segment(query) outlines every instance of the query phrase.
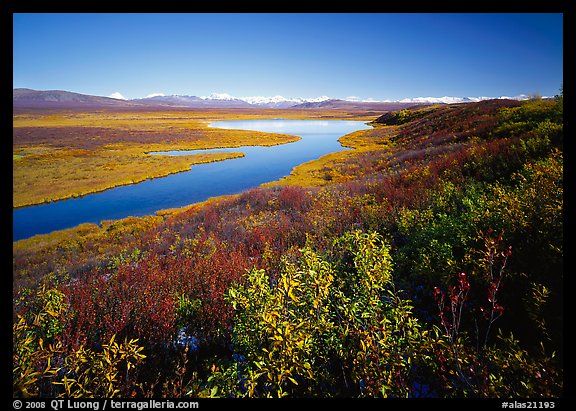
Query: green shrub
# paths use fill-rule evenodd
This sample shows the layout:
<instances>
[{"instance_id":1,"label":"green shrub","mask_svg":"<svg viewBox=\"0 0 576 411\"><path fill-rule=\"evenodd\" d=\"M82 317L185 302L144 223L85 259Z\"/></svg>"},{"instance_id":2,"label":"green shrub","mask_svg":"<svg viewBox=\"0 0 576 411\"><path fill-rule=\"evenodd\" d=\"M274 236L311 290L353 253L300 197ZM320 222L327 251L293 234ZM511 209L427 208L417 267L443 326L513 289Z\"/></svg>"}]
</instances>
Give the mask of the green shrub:
<instances>
[{"instance_id":1,"label":"green shrub","mask_svg":"<svg viewBox=\"0 0 576 411\"><path fill-rule=\"evenodd\" d=\"M408 396L411 388L410 377L414 364L418 363L418 348L425 336L418 321L412 316L410 302L401 298L392 283L390 250L388 245L375 233L368 234L356 231L346 234L335 241L330 258L323 258L308 246L301 250L302 256L296 265L285 262L281 274L276 278L270 278L265 271L254 269L249 273L245 284L232 287L227 294L236 311L233 334L233 341L237 360L211 378L213 394L226 395L231 386L236 387L232 395L253 397L310 396Z\"/></svg>"}]
</instances>

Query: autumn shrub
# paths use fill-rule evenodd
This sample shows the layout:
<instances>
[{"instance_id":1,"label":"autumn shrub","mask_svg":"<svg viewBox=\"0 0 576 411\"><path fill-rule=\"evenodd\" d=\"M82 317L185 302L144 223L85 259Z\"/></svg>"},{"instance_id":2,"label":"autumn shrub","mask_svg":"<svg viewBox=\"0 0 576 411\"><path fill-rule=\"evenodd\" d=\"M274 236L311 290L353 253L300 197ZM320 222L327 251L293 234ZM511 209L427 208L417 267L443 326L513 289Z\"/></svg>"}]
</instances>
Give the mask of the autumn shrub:
<instances>
[{"instance_id":1,"label":"autumn shrub","mask_svg":"<svg viewBox=\"0 0 576 411\"><path fill-rule=\"evenodd\" d=\"M367 396L406 397L411 393L412 374L418 361L419 345L424 343L426 334L411 313L411 303L400 296L400 292L394 288L391 276L391 262L388 245L375 233L368 234L357 231L346 234L335 241L331 256L323 257L307 246L302 251L302 258L295 264L285 263L280 276L272 278L263 270L253 270L248 273L245 283L229 288L228 297L236 312L232 337L235 354L231 363L219 365L210 378L211 394L225 396L271 397L294 396Z\"/></svg>"},{"instance_id":2,"label":"autumn shrub","mask_svg":"<svg viewBox=\"0 0 576 411\"><path fill-rule=\"evenodd\" d=\"M564 220L563 205L563 154L559 151L553 151L550 156L541 160L527 163L521 170L513 175L509 184L498 183L491 186L479 204L480 208L475 210L478 219L482 219L496 229L504 229L507 237L515 250L510 267L509 288L503 290L513 308L510 313L511 325L515 325L515 334L526 339L542 340L547 348L556 351L560 360L563 356L563 278L563 224ZM536 327L530 312L536 309L534 305L539 305L543 323ZM544 294L546 299L542 301Z\"/></svg>"},{"instance_id":3,"label":"autumn shrub","mask_svg":"<svg viewBox=\"0 0 576 411\"><path fill-rule=\"evenodd\" d=\"M407 123L414 120L427 114L427 109L425 108L423 109L400 109L402 110L388 112L377 118L374 122L379 124L388 125L398 125Z\"/></svg>"},{"instance_id":4,"label":"autumn shrub","mask_svg":"<svg viewBox=\"0 0 576 411\"><path fill-rule=\"evenodd\" d=\"M284 186L278 195L278 203L281 208L288 210L294 210L300 212L304 212L308 210L311 202L304 189L300 187L294 186Z\"/></svg>"},{"instance_id":5,"label":"autumn shrub","mask_svg":"<svg viewBox=\"0 0 576 411\"><path fill-rule=\"evenodd\" d=\"M70 338L79 343L85 343L92 347L97 347L109 340L114 334L122 338L139 338L144 342L157 343L166 341L174 332L174 314L176 295L172 292L173 286L161 268L161 264L156 258L145 258L136 265L126 264L111 272L97 271L70 286L70 297L71 307L76 313L69 327Z\"/></svg>"},{"instance_id":6,"label":"autumn shrub","mask_svg":"<svg viewBox=\"0 0 576 411\"><path fill-rule=\"evenodd\" d=\"M517 397L523 398L532 397L548 398L561 396L563 386L561 369L553 352L547 352L541 340L538 351L529 352L511 332L505 332L500 328L496 329L497 323L507 310L506 302L500 294L506 280L506 271L508 260L513 253L511 246L506 247L503 243L503 231L498 235L491 231L481 234L484 243L479 264L484 270L471 276L462 272L457 275L457 281L446 291L438 287L434 287L434 295L438 308L438 318L441 325L436 331L436 352L440 379L436 380L435 389L447 396L512 398ZM538 339L537 335L531 338Z\"/></svg>"},{"instance_id":7,"label":"autumn shrub","mask_svg":"<svg viewBox=\"0 0 576 411\"><path fill-rule=\"evenodd\" d=\"M71 397L112 397L120 395L128 395L134 369L145 357L142 353L143 348L137 345L137 340L130 339L118 344L114 336L98 350L92 349L85 346L73 347L66 341L63 330L71 316L70 307L64 294L60 290L41 287L33 292L23 291L17 308L23 310L13 325L13 396L31 397L40 396L54 397L58 396Z\"/></svg>"},{"instance_id":8,"label":"autumn shrub","mask_svg":"<svg viewBox=\"0 0 576 411\"><path fill-rule=\"evenodd\" d=\"M561 124L563 120L562 101L558 99L553 100L533 99L524 102L520 105L516 107L503 108L498 112L499 124L492 132L496 135L503 135L510 136L519 134L523 134L536 128L543 122L551 122L555 124Z\"/></svg>"}]
</instances>

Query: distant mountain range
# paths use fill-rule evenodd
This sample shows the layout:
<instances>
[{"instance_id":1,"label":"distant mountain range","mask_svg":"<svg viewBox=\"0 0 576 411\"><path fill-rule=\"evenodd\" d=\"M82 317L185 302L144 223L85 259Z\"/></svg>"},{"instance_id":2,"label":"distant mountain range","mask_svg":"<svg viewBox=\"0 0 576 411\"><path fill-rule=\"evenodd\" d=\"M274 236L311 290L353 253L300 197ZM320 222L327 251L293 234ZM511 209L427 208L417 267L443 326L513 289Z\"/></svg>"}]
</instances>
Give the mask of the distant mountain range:
<instances>
[{"instance_id":1,"label":"distant mountain range","mask_svg":"<svg viewBox=\"0 0 576 411\"><path fill-rule=\"evenodd\" d=\"M65 91L56 90L40 91L23 88L13 89L13 107L67 107L80 106L84 107L88 106L111 107L126 106L127 102L107 97L92 96Z\"/></svg>"},{"instance_id":2,"label":"distant mountain range","mask_svg":"<svg viewBox=\"0 0 576 411\"><path fill-rule=\"evenodd\" d=\"M342 109L351 110L355 109L372 110L396 110L419 104L427 104L420 102L366 102L331 99L327 97L322 97L314 99L290 99L279 96L271 97L256 97L238 98L225 94L214 94L204 97L181 95L172 95L168 96L160 95L137 99L122 99L88 95L60 90L50 90L42 91L16 87L13 91L13 108L114 108L162 107L187 108L283 108L306 109L310 108L333 109Z\"/></svg>"},{"instance_id":3,"label":"distant mountain range","mask_svg":"<svg viewBox=\"0 0 576 411\"><path fill-rule=\"evenodd\" d=\"M13 91L13 108L20 108L123 108L153 107L196 108L264 108L325 109L393 111L417 105L428 104L445 104L478 101L490 98L487 97L467 98L452 97L403 99L399 101L368 101L333 99L325 96L311 99L285 98L281 96L267 97L249 97L237 98L224 93L214 93L204 97L184 95L155 95L138 99L124 99L89 95L59 90L50 90L42 91L16 87ZM511 99L523 99L528 96L518 96ZM121 96L116 92L114 96Z\"/></svg>"}]
</instances>

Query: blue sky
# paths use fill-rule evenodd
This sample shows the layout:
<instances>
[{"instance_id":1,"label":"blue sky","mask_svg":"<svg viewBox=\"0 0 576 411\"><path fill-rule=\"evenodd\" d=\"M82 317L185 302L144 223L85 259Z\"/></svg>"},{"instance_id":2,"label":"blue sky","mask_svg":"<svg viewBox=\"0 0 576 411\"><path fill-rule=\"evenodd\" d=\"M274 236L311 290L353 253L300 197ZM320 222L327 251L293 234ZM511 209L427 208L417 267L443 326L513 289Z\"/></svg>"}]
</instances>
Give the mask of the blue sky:
<instances>
[{"instance_id":1,"label":"blue sky","mask_svg":"<svg viewBox=\"0 0 576 411\"><path fill-rule=\"evenodd\" d=\"M563 77L563 14L426 13L422 14L355 13L249 14L87 14L13 14L13 86L43 90L58 89L103 96L118 92L128 98L139 98L154 93L206 96L215 92L241 97L281 95L288 98L312 98L322 96L382 100L397 100L405 98L450 96L467 97L537 94L550 96L558 93Z\"/></svg>"}]
</instances>

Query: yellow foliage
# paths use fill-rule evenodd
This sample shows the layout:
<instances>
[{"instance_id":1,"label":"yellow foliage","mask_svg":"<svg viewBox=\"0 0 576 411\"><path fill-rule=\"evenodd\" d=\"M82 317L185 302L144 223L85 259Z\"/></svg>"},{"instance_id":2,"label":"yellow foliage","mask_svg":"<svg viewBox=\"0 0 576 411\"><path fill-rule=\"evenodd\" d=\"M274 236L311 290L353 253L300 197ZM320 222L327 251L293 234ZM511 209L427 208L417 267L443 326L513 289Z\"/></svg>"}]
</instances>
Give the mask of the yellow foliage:
<instances>
[{"instance_id":1,"label":"yellow foliage","mask_svg":"<svg viewBox=\"0 0 576 411\"><path fill-rule=\"evenodd\" d=\"M28 113L13 114L13 125L15 129L25 127L41 130L48 127L52 130L60 128L65 132L67 128L106 129L115 135L121 132L127 135L152 133L177 137L149 142L139 141L137 137L115 138L112 143L98 143L100 137L94 137L94 147L81 148L66 146L66 141L47 144L20 144L16 139L13 144L13 207L19 207L79 196L122 185L131 184L188 170L190 165L239 157L241 153L216 153L207 155L168 157L147 155L152 151L189 150L254 145L269 146L298 141L300 137L290 135L252 131L215 129L209 127L209 123L220 120L282 118L292 119L337 118L372 119L361 113L353 114L341 111L299 110L194 110L187 111L158 110L154 111L120 112L108 111L90 112Z\"/></svg>"}]
</instances>

